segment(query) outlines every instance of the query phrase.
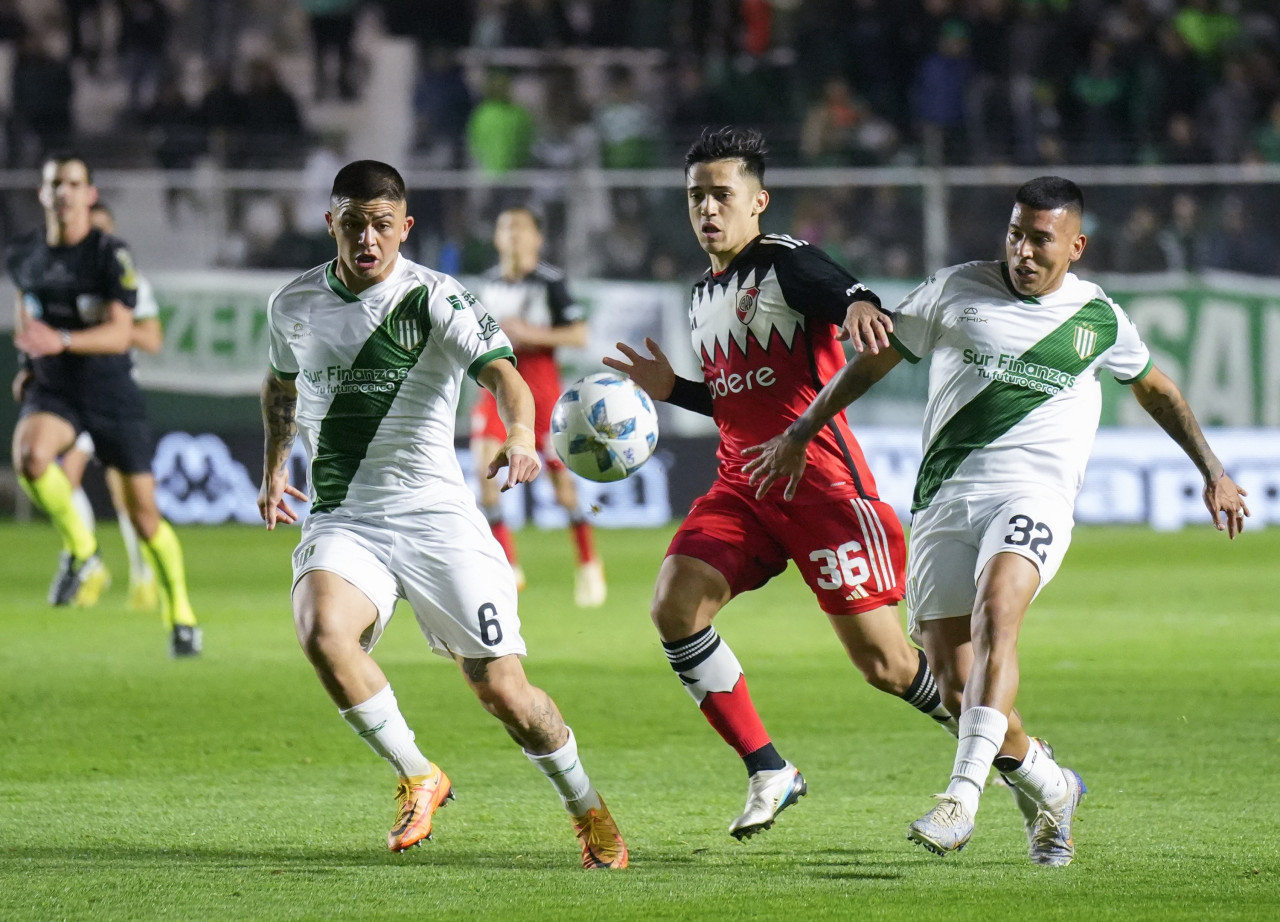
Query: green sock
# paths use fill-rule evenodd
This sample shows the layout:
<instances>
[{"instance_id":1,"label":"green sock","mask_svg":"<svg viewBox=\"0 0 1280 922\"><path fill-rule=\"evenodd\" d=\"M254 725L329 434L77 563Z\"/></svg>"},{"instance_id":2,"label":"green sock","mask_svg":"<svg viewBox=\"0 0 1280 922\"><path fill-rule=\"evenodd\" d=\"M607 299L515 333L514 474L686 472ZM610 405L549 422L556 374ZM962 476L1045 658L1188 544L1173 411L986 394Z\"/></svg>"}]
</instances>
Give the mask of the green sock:
<instances>
[{"instance_id":1,"label":"green sock","mask_svg":"<svg viewBox=\"0 0 1280 922\"><path fill-rule=\"evenodd\" d=\"M143 539L142 544L146 551L156 576L161 593L163 614L167 624L196 626L196 618L188 599L183 556L181 546L175 533L167 521L162 519L152 539Z\"/></svg>"},{"instance_id":2,"label":"green sock","mask_svg":"<svg viewBox=\"0 0 1280 922\"><path fill-rule=\"evenodd\" d=\"M61 538L64 549L78 561L83 561L97 552L97 543L93 531L84 521L76 509L71 485L63 470L56 464L50 463L42 475L33 480L20 476L19 483L35 505L48 515Z\"/></svg>"}]
</instances>

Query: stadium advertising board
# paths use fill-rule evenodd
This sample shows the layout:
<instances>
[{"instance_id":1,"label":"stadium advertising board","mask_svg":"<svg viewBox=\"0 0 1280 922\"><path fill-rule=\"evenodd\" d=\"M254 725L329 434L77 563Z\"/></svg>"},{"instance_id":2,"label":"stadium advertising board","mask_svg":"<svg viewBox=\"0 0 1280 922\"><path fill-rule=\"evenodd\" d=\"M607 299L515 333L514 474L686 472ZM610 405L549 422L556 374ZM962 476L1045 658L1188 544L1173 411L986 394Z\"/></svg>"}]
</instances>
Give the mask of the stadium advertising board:
<instances>
[{"instance_id":1,"label":"stadium advertising board","mask_svg":"<svg viewBox=\"0 0 1280 922\"><path fill-rule=\"evenodd\" d=\"M1147 524L1164 531L1207 522L1200 476L1176 445L1156 428L1107 428L1100 431L1077 505L1077 521L1083 524ZM259 522L256 504L261 456L261 437L246 433L226 441L217 435L171 432L161 439L155 462L160 508L175 523ZM603 527L657 526L683 515L714 477L715 439L675 437L661 441L659 451L632 478L607 485L579 480L579 493L594 522ZM1280 522L1280 431L1217 429L1208 432L1211 443L1238 483L1249 490L1250 527ZM883 498L908 522L913 483L921 457L920 434L915 427L861 427L859 437ZM506 519L511 526L564 527L565 511L556 503L550 479L543 477L526 490L512 490L502 496ZM306 463L297 445L291 463L291 482L306 484ZM464 472L471 478L472 463L467 448L458 448Z\"/></svg>"},{"instance_id":2,"label":"stadium advertising board","mask_svg":"<svg viewBox=\"0 0 1280 922\"><path fill-rule=\"evenodd\" d=\"M1280 426L1280 282L1224 273L1199 275L1119 276L1103 279L1104 287L1136 322L1160 367L1180 384L1204 424L1236 427ZM265 305L269 293L292 277L286 272L158 273L153 280L168 333L164 352L138 358L139 379L148 390L229 395L257 394L266 357ZM602 370L597 359L620 341L638 344L650 335L662 344L682 375L696 374L692 350L687 348L687 287L678 284L590 281L575 283L574 292L591 313L591 339L586 348L564 352L567 377ZM917 404L917 417L922 411L927 377L913 376L906 391L892 379L910 377L896 372L865 399L859 414L874 419L876 402L891 396L898 420L903 405ZM1108 387L1104 406L1103 425L1141 425L1143 412L1120 388ZM691 435L709 432L706 424L681 413L673 431ZM876 282L891 304L910 287L899 281Z\"/></svg>"},{"instance_id":3,"label":"stadium advertising board","mask_svg":"<svg viewBox=\"0 0 1280 922\"><path fill-rule=\"evenodd\" d=\"M1183 276L1119 277L1103 280L1104 289L1127 311L1150 348L1156 364L1178 383L1203 425L1280 427L1280 281L1225 273L1208 273L1194 278ZM1145 422L1145 412L1119 387L1107 388L1103 424L1133 425Z\"/></svg>"},{"instance_id":4,"label":"stadium advertising board","mask_svg":"<svg viewBox=\"0 0 1280 922\"><path fill-rule=\"evenodd\" d=\"M157 273L153 279L169 335L162 355L139 357L139 374L163 439L155 461L163 512L176 522L257 521L256 498L262 439L256 397L267 362L265 306L269 293L292 276L288 272ZM1280 333L1280 281L1210 273L1204 276L1114 277L1102 281L1143 332L1158 365L1177 380L1210 432L1214 448L1249 492L1254 524L1280 521ZM1146 522L1162 529L1201 521L1198 475L1172 442L1155 428L1123 387L1108 383L1104 390L1103 423L1078 508L1080 522ZM658 456L637 477L614 485L585 485L583 494L603 527L654 525L682 515L714 475L714 429L706 418L660 406L662 434ZM684 285L583 281L573 289L591 312L591 342L567 356L566 379L600 369L598 359L620 341L639 344L648 335L662 343L682 374L697 375L687 330L687 290ZM884 495L905 517L920 453L919 428L927 377L904 368L893 372L851 415ZM509 522L553 527L562 520L547 483L507 495ZM906 292L909 282L883 282L876 285L890 301ZM305 467L295 459L298 478Z\"/></svg>"}]
</instances>

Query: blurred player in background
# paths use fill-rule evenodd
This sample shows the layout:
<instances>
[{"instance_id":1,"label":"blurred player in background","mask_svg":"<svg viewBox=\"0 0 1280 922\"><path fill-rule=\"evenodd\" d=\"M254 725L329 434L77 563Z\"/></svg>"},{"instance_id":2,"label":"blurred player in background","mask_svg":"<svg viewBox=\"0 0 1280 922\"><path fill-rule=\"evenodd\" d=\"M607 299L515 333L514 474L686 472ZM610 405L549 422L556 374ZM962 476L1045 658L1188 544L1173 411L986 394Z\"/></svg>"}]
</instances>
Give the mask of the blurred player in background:
<instances>
[{"instance_id":1,"label":"blurred player in background","mask_svg":"<svg viewBox=\"0 0 1280 922\"><path fill-rule=\"evenodd\" d=\"M155 444L145 416L143 398L132 376L133 310L137 297L137 277L129 251L121 241L93 226L89 210L98 197L87 164L78 156L57 156L44 162L39 197L45 213L45 228L18 241L9 253L8 266L17 290L15 344L27 356L30 379L22 389L22 408L13 440L13 459L20 483L37 507L49 516L62 539L64 551L48 597L53 605L93 605L110 581L93 532L74 507L72 486L55 460L71 448L80 432L90 433L98 459L122 473L122 492L130 521L142 539L173 622L169 647L176 657L198 654L203 640L187 595L184 560L177 536L155 506L155 480L150 468Z\"/></svg>"},{"instance_id":2,"label":"blurred player in background","mask_svg":"<svg viewBox=\"0 0 1280 922\"><path fill-rule=\"evenodd\" d=\"M130 522L125 501L123 476L115 468L106 467L104 474L121 535L129 560L130 572L128 603L136 611L150 611L161 604L154 573L145 558L135 530ZM142 274L137 273L137 302L133 312L132 348L153 354L159 353L163 346L163 334L158 305L151 284ZM87 431L81 433L72 448L58 460L73 488L73 499L80 514L91 530L95 530L96 524L92 506L82 486L84 471L94 452L92 438ZM97 201L90 209L92 225L108 235L115 234L115 224L109 208ZM170 631L173 625L166 607L163 612Z\"/></svg>"},{"instance_id":3,"label":"blurred player in background","mask_svg":"<svg viewBox=\"0 0 1280 922\"><path fill-rule=\"evenodd\" d=\"M589 335L583 309L570 297L563 272L539 259L545 242L538 217L527 207L512 207L500 213L493 236L500 263L485 275L480 301L512 343L519 371L534 395L536 440L555 488L557 502L568 512L576 556L575 603L583 608L603 606L607 592L602 563L595 552L592 530L579 507L574 478L555 453L550 442L550 417L562 389L554 351L559 347L584 347ZM492 394L481 390L471 416L471 447L479 475L481 506L493 532L515 570L518 585L523 588L524 578L511 531L503 520L497 484L484 476L488 461L507 437Z\"/></svg>"},{"instance_id":4,"label":"blurred player in background","mask_svg":"<svg viewBox=\"0 0 1280 922\"><path fill-rule=\"evenodd\" d=\"M762 585L794 561L855 665L874 687L900 697L954 732L955 722L943 706L923 653L909 645L896 610L905 590L903 531L891 507L878 498L875 481L844 417L832 421L820 436L817 460L800 487L794 504L756 498L743 470L743 449L794 420L846 361L840 340L851 337L855 348L878 349L884 322L877 297L819 249L784 235L761 235L760 218L770 200L763 186L765 139L757 132L729 128L705 132L686 155L687 205L695 236L710 259L711 269L693 288L691 313L693 345L702 363L703 382L679 378L656 343L646 339L649 359L618 343L627 361L605 357L604 364L629 375L652 397L714 417L720 433L718 478L707 494L697 500L671 542L657 580L651 613L670 663L708 721L743 760L749 774L747 805L728 830L740 840L770 827L778 814L807 792L805 778L775 748L750 698L742 667L711 621L735 595Z\"/></svg>"},{"instance_id":5,"label":"blurred player in background","mask_svg":"<svg viewBox=\"0 0 1280 922\"><path fill-rule=\"evenodd\" d=\"M492 317L471 312L475 298L451 277L411 262L398 253L413 226L402 176L389 165L368 160L349 163L335 177L327 223L337 245L337 259L305 273L273 294L267 305L271 369L263 383L262 400L266 444L259 507L268 528L297 520L285 497L308 498L288 483L288 459L300 432L310 460L311 505L294 558L293 610L299 643L343 718L397 773L398 814L386 841L393 852L406 849L431 836L434 812L453 794L450 779L420 752L384 673L370 655L401 597L408 601L434 652L455 660L470 688L560 794L581 844L584 868L624 868L627 846L579 760L575 738L547 693L532 685L525 674L514 575L465 482L454 448L455 417L464 373L494 394L507 434L485 473L490 478L507 466L503 490L533 480L541 470L533 436L533 396L515 368L509 343Z\"/></svg>"},{"instance_id":6,"label":"blurred player in background","mask_svg":"<svg viewBox=\"0 0 1280 922\"><path fill-rule=\"evenodd\" d=\"M935 807L909 827L908 838L940 855L963 848L973 831L979 799L993 764L1003 774L1024 817L1031 861L1041 866L1065 866L1074 859L1073 819L1086 787L1074 769L1060 767L1048 745L1028 737L1014 706L1020 675L1016 641L1029 604L1057 572L1070 542L1076 500L1099 422L1103 370L1130 387L1140 404L1185 451L1205 478L1204 500L1216 525L1234 539L1248 513L1240 490L1222 468L1180 391L1157 367L1128 316L1099 288L1068 271L1084 252L1083 197L1076 184L1059 177L1041 177L1019 187L1006 234L1006 261L973 262L940 270L906 297L895 314L891 349L860 355L840 372L786 432L753 449L747 469L760 497L782 478L788 498L818 454L810 448L831 421L904 358L913 363L932 352L924 434L925 450L915 488L908 583L911 633L922 640L948 707L961 715L958 748L949 784Z\"/></svg>"}]
</instances>

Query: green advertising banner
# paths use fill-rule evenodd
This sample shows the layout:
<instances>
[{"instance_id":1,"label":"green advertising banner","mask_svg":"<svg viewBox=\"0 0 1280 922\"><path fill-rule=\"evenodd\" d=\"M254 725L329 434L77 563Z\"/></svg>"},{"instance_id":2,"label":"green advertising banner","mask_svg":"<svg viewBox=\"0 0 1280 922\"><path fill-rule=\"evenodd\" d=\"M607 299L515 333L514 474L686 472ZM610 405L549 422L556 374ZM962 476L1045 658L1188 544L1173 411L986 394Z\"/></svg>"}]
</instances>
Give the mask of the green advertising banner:
<instances>
[{"instance_id":1,"label":"green advertising banner","mask_svg":"<svg viewBox=\"0 0 1280 922\"><path fill-rule=\"evenodd\" d=\"M1150 347L1157 365L1179 384L1203 424L1235 427L1280 426L1280 281L1225 274L1116 277L1100 279L1106 292L1128 312ZM231 271L157 274L152 278L168 333L163 354L138 357L139 378L147 390L225 396L257 394L266 365L265 305L269 294L293 274ZM591 312L592 337L588 348L563 354L567 376L599 370L599 355L610 353L618 340L639 344L648 335L660 342L683 374L697 374L687 333L687 288L683 285L582 280L572 290ZM921 417L927 388L927 369L913 375L896 372L858 405L864 423L884 422L876 412L877 402L892 404L892 420L900 423ZM1150 425L1150 421L1124 389L1105 377L1103 425ZM887 281L875 284L890 305L909 289L909 282Z\"/></svg>"},{"instance_id":2,"label":"green advertising banner","mask_svg":"<svg viewBox=\"0 0 1280 922\"><path fill-rule=\"evenodd\" d=\"M1101 281L1106 292L1129 313L1151 351L1156 365L1177 382L1203 426L1280 427L1280 281L1232 274L1210 273L1200 276L1117 277ZM1104 390L1103 424L1150 425L1149 418L1122 386L1110 382Z\"/></svg>"}]
</instances>

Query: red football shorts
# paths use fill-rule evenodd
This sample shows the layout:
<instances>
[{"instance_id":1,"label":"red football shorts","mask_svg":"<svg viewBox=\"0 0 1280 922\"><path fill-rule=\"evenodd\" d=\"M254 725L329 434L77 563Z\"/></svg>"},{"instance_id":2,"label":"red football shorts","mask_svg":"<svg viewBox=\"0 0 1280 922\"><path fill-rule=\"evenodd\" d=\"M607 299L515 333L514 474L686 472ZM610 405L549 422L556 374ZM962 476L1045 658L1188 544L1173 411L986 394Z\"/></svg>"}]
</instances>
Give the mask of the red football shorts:
<instances>
[{"instance_id":1,"label":"red football shorts","mask_svg":"<svg viewBox=\"0 0 1280 922\"><path fill-rule=\"evenodd\" d=\"M779 499L756 500L716 481L708 493L696 500L666 552L689 556L705 562L725 576L734 595L757 588L785 570L789 559L795 562L824 612L835 615L853 614L896 603L904 597L906 552L902 527L891 506L882 502L854 497L798 506Z\"/></svg>"},{"instance_id":2,"label":"red football shorts","mask_svg":"<svg viewBox=\"0 0 1280 922\"><path fill-rule=\"evenodd\" d=\"M518 368L533 394L535 411L534 429L537 447L542 455L547 469L563 469L564 465L556 454L550 440L550 420L553 407L560 395L560 381L554 361L535 361L541 356L520 356ZM496 400L487 389L481 388L471 412L471 439L486 438L500 443L506 440L506 430L498 414Z\"/></svg>"}]
</instances>

